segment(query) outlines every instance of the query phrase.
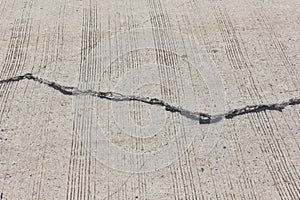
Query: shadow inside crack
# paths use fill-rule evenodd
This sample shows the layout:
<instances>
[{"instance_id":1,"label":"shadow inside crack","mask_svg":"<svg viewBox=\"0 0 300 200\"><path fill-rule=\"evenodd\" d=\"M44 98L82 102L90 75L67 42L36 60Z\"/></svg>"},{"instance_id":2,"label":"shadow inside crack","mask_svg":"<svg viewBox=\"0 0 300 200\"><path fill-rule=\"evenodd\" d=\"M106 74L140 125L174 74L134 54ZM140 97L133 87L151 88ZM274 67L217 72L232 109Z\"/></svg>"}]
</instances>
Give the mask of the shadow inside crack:
<instances>
[{"instance_id":1,"label":"shadow inside crack","mask_svg":"<svg viewBox=\"0 0 300 200\"><path fill-rule=\"evenodd\" d=\"M216 123L224 119L231 119L237 116L243 115L251 113L257 113L262 112L267 110L274 111L280 111L280 112L288 106L300 105L300 98L293 98L281 103L256 105L246 106L242 108L229 111L222 114L217 115L213 115L206 113L190 111L177 106L171 105L163 100L155 98L144 97L138 96L128 95L124 95L119 93L109 92L103 92L88 90L81 90L77 88L68 86L64 86L54 82L43 79L33 75L30 73L26 73L26 74L13 77L6 79L0 80L0 84L8 84L12 82L17 82L25 79L30 80L46 85L51 88L58 91L63 94L68 96L87 95L99 98L117 102L122 101L135 101L142 102L147 104L159 106L164 107L167 112L178 113L186 118L194 120L199 121L200 124L209 124Z\"/></svg>"}]
</instances>

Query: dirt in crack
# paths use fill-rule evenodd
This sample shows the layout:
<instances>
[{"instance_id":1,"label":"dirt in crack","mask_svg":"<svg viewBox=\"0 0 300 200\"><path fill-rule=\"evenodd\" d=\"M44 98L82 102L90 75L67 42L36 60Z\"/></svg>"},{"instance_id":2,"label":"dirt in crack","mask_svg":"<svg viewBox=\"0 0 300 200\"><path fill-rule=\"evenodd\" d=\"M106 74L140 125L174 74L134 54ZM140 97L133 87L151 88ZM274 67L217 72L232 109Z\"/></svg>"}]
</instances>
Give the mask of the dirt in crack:
<instances>
[{"instance_id":1,"label":"dirt in crack","mask_svg":"<svg viewBox=\"0 0 300 200\"><path fill-rule=\"evenodd\" d=\"M24 80L31 80L48 86L60 92L65 95L75 96L78 95L89 95L95 97L109 100L114 101L137 101L152 105L164 107L166 111L181 114L181 115L191 119L196 120L203 124L215 123L223 119L230 119L240 115L244 115L250 113L255 113L263 111L270 110L281 111L288 106L296 105L300 104L300 98L292 98L287 101L279 103L268 104L250 105L238 109L234 109L224 113L216 115L212 115L207 113L190 111L180 107L172 105L160 99L147 97L138 96L130 95L126 95L114 92L105 92L89 90L81 90L75 87L65 86L59 84L33 75L33 74L28 73L26 74L17 76L2 80L0 80L0 84L4 84Z\"/></svg>"}]
</instances>

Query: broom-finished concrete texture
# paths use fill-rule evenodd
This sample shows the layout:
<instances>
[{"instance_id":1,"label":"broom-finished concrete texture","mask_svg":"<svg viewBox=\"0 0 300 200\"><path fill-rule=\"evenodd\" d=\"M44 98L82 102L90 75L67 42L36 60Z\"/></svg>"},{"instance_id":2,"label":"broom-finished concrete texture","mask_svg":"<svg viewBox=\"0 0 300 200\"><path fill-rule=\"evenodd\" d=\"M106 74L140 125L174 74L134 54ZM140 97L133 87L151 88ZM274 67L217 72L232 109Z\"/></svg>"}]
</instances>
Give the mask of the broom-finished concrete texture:
<instances>
[{"instance_id":1,"label":"broom-finished concrete texture","mask_svg":"<svg viewBox=\"0 0 300 200\"><path fill-rule=\"evenodd\" d=\"M299 107L300 69L300 17L298 9L300 5L299 1L270 1L160 0L99 1L95 0L72 1L18 0L14 1L2 0L0 4L0 185L0 199L205 199L300 199L300 111Z\"/></svg>"}]
</instances>

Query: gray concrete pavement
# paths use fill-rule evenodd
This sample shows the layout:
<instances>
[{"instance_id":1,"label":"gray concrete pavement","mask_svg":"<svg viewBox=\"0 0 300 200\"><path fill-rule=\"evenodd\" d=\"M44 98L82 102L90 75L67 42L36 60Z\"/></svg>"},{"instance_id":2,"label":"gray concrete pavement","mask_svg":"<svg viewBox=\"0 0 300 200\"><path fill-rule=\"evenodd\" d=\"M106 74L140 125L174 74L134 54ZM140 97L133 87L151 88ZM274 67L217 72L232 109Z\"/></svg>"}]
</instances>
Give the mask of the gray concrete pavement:
<instances>
[{"instance_id":1,"label":"gray concrete pavement","mask_svg":"<svg viewBox=\"0 0 300 200\"><path fill-rule=\"evenodd\" d=\"M291 0L283 1L231 1L137 0L119 1L115 0L105 1L89 0L71 1L1 0L0 8L0 81L0 95L0 199L205 199L300 199L300 119L299 115L300 29L299 2ZM253 112L244 112L231 118L222 114L245 107ZM223 115L215 121L209 117ZM33 75L22 78L27 72ZM277 109L280 103L283 110Z\"/></svg>"}]
</instances>

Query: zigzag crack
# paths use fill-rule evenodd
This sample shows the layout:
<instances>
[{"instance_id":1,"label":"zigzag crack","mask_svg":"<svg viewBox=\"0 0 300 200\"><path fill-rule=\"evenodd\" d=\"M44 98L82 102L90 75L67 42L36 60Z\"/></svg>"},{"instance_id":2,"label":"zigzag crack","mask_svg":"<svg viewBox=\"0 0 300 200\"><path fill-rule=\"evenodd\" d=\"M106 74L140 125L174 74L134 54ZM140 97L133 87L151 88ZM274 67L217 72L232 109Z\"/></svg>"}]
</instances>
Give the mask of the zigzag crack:
<instances>
[{"instance_id":1,"label":"zigzag crack","mask_svg":"<svg viewBox=\"0 0 300 200\"><path fill-rule=\"evenodd\" d=\"M172 105L168 103L163 100L155 98L145 97L130 95L126 95L118 93L112 92L105 92L89 90L81 90L75 87L65 86L59 84L36 76L30 73L25 74L17 76L2 80L0 80L0 84L3 84L13 82L17 82L25 79L34 81L48 86L60 92L65 95L75 96L78 95L88 95L99 98L106 99L113 101L135 101L142 102L147 104L160 106L165 108L166 111L178 113L186 117L194 120L198 120L202 124L207 124L217 122L223 119L230 119L240 115L244 115L250 113L256 113L268 110L272 110L281 111L288 106L296 105L300 104L300 98L293 98L281 103L266 104L254 105L249 105L242 108L236 109L231 110L222 114L212 115L207 113L190 111L180 107Z\"/></svg>"}]
</instances>

